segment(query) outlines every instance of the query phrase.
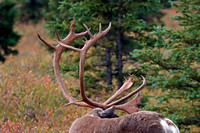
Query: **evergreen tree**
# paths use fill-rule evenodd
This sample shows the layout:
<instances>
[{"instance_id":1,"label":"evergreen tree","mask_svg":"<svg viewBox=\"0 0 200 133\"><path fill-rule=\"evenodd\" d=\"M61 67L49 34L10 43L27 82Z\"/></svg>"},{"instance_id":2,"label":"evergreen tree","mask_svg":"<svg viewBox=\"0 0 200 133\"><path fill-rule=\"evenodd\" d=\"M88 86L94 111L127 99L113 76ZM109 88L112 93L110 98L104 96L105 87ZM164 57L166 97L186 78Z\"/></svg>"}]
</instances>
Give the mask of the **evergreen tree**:
<instances>
[{"instance_id":1,"label":"evergreen tree","mask_svg":"<svg viewBox=\"0 0 200 133\"><path fill-rule=\"evenodd\" d=\"M17 50L15 50L11 47L14 47L17 43L20 38L20 35L13 31L13 28L17 11L17 9L15 7L15 3L9 0L2 0L4 1L0 2L0 61L4 62L6 57L4 56L7 56L11 54L17 54Z\"/></svg>"},{"instance_id":2,"label":"evergreen tree","mask_svg":"<svg viewBox=\"0 0 200 133\"><path fill-rule=\"evenodd\" d=\"M139 50L134 50L132 53L132 57L135 59L139 59L138 62L139 66L133 70L133 73L140 75L140 74L145 75L148 80L149 86L157 89L161 88L166 91L166 95L158 97L159 101L157 105L146 106L146 108L154 110L159 111L167 115L181 127L184 129L191 127L191 125L195 125L199 126L200 110L199 106L200 92L200 71L199 67L200 59L200 0L180 0L180 2L173 3L174 5L182 15L174 17L174 19L179 21L179 25L183 27L179 30L166 29L165 27L159 26L155 27L146 38L148 38L141 41L142 43L143 49ZM181 104L172 104L172 98L174 103L183 103Z\"/></svg>"}]
</instances>

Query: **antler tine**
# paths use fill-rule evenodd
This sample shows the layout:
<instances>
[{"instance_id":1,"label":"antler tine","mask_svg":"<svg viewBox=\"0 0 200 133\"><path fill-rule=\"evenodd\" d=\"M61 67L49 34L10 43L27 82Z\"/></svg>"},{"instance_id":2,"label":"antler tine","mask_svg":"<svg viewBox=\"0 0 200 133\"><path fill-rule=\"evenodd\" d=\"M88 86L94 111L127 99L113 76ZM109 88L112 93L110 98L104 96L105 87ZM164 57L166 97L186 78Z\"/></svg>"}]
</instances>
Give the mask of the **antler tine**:
<instances>
[{"instance_id":1,"label":"antler tine","mask_svg":"<svg viewBox=\"0 0 200 133\"><path fill-rule=\"evenodd\" d=\"M90 31L90 28L88 29L87 25L83 24L87 31L89 36L91 37L89 38L93 38L94 37Z\"/></svg>"},{"instance_id":2,"label":"antler tine","mask_svg":"<svg viewBox=\"0 0 200 133\"><path fill-rule=\"evenodd\" d=\"M104 104L108 104L114 100L114 99L120 95L125 91L129 89L133 86L135 82L133 80L133 75L131 75L129 79L125 81L125 82L120 89L116 92L115 93L115 94L110 97L105 103L104 101Z\"/></svg>"},{"instance_id":3,"label":"antler tine","mask_svg":"<svg viewBox=\"0 0 200 133\"><path fill-rule=\"evenodd\" d=\"M100 22L99 27L99 33L103 32L102 31L102 27Z\"/></svg>"},{"instance_id":4,"label":"antler tine","mask_svg":"<svg viewBox=\"0 0 200 133\"><path fill-rule=\"evenodd\" d=\"M74 17L73 20L70 26L70 33L71 35L74 31L74 29L76 22Z\"/></svg>"},{"instance_id":5,"label":"antler tine","mask_svg":"<svg viewBox=\"0 0 200 133\"><path fill-rule=\"evenodd\" d=\"M38 34L37 33L38 38L45 44L50 48L54 50L55 50L55 47L54 46L50 44Z\"/></svg>"},{"instance_id":6,"label":"antler tine","mask_svg":"<svg viewBox=\"0 0 200 133\"><path fill-rule=\"evenodd\" d=\"M126 96L125 96L118 100L107 105L110 106L111 106L121 103L121 102L126 100L132 96L137 93L141 90L146 86L146 80L141 74L141 76L143 80L143 82L141 86L140 86L132 92L130 93Z\"/></svg>"},{"instance_id":7,"label":"antler tine","mask_svg":"<svg viewBox=\"0 0 200 133\"><path fill-rule=\"evenodd\" d=\"M111 27L111 23L110 21L108 28L103 31L104 36L106 34L107 34Z\"/></svg>"},{"instance_id":8,"label":"antler tine","mask_svg":"<svg viewBox=\"0 0 200 133\"><path fill-rule=\"evenodd\" d=\"M62 41L60 38L57 30L55 26L54 29L56 34L57 40Z\"/></svg>"},{"instance_id":9,"label":"antler tine","mask_svg":"<svg viewBox=\"0 0 200 133\"><path fill-rule=\"evenodd\" d=\"M75 18L74 17L70 27L70 32L68 33L73 34L77 37L77 38L85 35L89 32L87 31L90 31L90 29L89 29L86 31L81 33L77 33L79 34L74 33L74 28L76 24Z\"/></svg>"}]
</instances>

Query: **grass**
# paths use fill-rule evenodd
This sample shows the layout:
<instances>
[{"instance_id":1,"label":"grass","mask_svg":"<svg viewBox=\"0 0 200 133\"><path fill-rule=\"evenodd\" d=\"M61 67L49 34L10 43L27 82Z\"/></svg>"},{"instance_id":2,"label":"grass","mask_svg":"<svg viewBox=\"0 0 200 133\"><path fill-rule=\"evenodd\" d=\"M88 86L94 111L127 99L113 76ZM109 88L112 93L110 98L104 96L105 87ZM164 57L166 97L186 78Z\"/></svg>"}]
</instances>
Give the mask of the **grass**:
<instances>
[{"instance_id":1,"label":"grass","mask_svg":"<svg viewBox=\"0 0 200 133\"><path fill-rule=\"evenodd\" d=\"M19 49L19 55L14 57L10 56L6 62L0 65L0 109L1 107L0 116L0 132L51 132L49 131L56 132L67 132L72 122L77 118L87 113L88 109L79 108L72 106L67 107L62 106L68 102L63 96L56 82L52 69L52 54L48 52L45 48L39 45L38 40L36 36L36 32L40 32L42 28L41 25L17 25L17 30L20 31L23 37L16 48Z\"/></svg>"}]
</instances>

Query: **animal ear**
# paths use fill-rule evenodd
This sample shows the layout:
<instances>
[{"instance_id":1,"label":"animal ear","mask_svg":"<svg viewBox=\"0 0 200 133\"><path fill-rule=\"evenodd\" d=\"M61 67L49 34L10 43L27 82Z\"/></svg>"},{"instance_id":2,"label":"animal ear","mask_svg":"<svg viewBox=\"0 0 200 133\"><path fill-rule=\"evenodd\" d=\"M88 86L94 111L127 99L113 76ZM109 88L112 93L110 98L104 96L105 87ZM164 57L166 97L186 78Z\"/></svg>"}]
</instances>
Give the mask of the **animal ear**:
<instances>
[{"instance_id":1,"label":"animal ear","mask_svg":"<svg viewBox=\"0 0 200 133\"><path fill-rule=\"evenodd\" d=\"M101 118L112 118L114 115L115 110L115 106L111 106L111 107L105 110L103 110L99 112L98 113Z\"/></svg>"}]
</instances>

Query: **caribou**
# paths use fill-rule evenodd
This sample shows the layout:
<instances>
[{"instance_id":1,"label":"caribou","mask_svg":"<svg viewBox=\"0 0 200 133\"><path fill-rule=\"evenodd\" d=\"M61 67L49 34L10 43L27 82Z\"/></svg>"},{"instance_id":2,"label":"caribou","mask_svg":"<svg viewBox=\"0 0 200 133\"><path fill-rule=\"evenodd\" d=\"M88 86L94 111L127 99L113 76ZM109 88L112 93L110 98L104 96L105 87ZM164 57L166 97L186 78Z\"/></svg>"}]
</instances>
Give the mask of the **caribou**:
<instances>
[{"instance_id":1,"label":"caribou","mask_svg":"<svg viewBox=\"0 0 200 133\"><path fill-rule=\"evenodd\" d=\"M155 112L147 111L140 111L137 107L141 102L141 96L139 92L145 87L146 83L146 79L142 76L143 82L140 86L131 92L127 95L115 101L114 100L124 92L129 89L133 87L134 83L133 76L130 76L124 83L121 88L117 91L107 100L103 103L96 102L91 100L87 97L85 93L84 80L84 66L87 52L92 46L95 43L108 33L111 27L111 22L106 29L102 31L101 24L99 24L99 31L97 34L93 35L88 27L84 24L83 24L86 29L86 32L76 33L74 32L75 24L75 19L73 19L70 27L69 34L62 40L60 37L55 27L57 46L53 46L38 34L39 39L51 49L54 51L54 57L53 61L54 71L58 83L64 96L69 102L67 105L75 105L92 108L92 111L82 117L75 120L72 124L70 128L69 133L179 133L179 129L171 120L160 114ZM81 101L71 96L68 92L61 77L59 69L59 61L63 52L65 49L69 49L79 53L80 55L79 79L80 83L80 92L82 99ZM90 38L83 41L84 45L81 49L69 45L78 38L86 36L84 35L88 34ZM128 115L122 116L117 116L115 113L115 109L122 110L128 113ZM126 100L130 98L137 93L136 97L129 101L122 104L119 104Z\"/></svg>"}]
</instances>

